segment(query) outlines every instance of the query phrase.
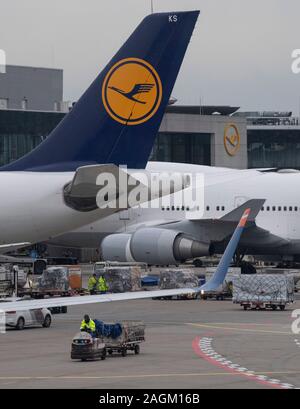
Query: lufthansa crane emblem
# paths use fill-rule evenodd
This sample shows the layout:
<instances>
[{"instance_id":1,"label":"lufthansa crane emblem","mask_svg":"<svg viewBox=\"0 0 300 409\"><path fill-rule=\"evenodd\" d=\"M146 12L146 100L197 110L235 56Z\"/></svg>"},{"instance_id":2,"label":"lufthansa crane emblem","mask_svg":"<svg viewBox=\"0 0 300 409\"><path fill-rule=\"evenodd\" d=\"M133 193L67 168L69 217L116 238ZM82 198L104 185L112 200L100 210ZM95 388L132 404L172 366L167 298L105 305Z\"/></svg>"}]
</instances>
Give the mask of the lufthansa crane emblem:
<instances>
[{"instance_id":1,"label":"lufthansa crane emblem","mask_svg":"<svg viewBox=\"0 0 300 409\"><path fill-rule=\"evenodd\" d=\"M235 156L239 150L240 148L240 134L238 128L235 124L229 124L225 127L224 134L224 146L226 151L229 156Z\"/></svg>"},{"instance_id":2,"label":"lufthansa crane emblem","mask_svg":"<svg viewBox=\"0 0 300 409\"><path fill-rule=\"evenodd\" d=\"M136 125L141 124L149 120L158 110L162 99L162 86L160 78L158 74L151 64L142 59L134 58L127 58L116 63L108 72L104 80L102 88L102 100L105 108L109 115L115 120L126 125Z\"/></svg>"}]
</instances>

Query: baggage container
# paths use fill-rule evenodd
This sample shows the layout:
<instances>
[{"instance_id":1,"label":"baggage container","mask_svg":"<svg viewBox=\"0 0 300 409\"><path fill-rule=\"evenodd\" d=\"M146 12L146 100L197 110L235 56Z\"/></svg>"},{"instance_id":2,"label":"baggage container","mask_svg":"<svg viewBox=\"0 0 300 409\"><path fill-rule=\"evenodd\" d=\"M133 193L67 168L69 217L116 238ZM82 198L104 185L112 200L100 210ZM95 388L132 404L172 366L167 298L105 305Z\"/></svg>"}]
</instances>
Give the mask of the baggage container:
<instances>
[{"instance_id":1,"label":"baggage container","mask_svg":"<svg viewBox=\"0 0 300 409\"><path fill-rule=\"evenodd\" d=\"M242 305L245 310L249 308L254 309L270 308L274 310L278 308L284 310L286 305L294 301L294 280L293 276L281 275L258 274L254 275L242 275L238 276L233 279L233 302Z\"/></svg>"},{"instance_id":2,"label":"baggage container","mask_svg":"<svg viewBox=\"0 0 300 409\"><path fill-rule=\"evenodd\" d=\"M160 290L174 289L183 288L194 288L199 286L200 281L196 274L192 270L188 269L165 269L160 271L160 276L159 280ZM193 293L189 294L175 296L161 297L157 297L154 299L174 299L172 298L179 299L193 299L197 298L197 293Z\"/></svg>"}]
</instances>

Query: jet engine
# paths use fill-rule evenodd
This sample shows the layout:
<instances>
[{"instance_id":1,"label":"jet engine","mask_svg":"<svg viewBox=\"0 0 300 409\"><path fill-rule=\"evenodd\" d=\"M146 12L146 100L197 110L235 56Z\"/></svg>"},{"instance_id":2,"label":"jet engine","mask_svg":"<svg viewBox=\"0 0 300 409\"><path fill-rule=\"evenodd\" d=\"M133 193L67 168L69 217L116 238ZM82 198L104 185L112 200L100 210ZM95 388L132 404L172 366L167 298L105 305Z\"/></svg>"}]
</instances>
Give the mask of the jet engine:
<instances>
[{"instance_id":1,"label":"jet engine","mask_svg":"<svg viewBox=\"0 0 300 409\"><path fill-rule=\"evenodd\" d=\"M131 234L115 234L107 236L102 242L101 248L102 254L104 260L124 262L144 262L153 265L170 265L174 264L198 257L207 256L213 254L213 249L210 243L201 242L181 232L159 228L142 228Z\"/></svg>"}]
</instances>

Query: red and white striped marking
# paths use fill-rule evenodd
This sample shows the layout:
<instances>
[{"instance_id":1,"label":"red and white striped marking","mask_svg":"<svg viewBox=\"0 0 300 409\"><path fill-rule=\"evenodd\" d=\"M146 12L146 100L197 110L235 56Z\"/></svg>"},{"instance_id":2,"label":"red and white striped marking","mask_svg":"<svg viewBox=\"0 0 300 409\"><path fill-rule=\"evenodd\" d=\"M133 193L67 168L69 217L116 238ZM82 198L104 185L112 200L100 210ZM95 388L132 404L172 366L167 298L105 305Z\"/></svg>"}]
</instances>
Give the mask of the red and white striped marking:
<instances>
[{"instance_id":1,"label":"red and white striped marking","mask_svg":"<svg viewBox=\"0 0 300 409\"><path fill-rule=\"evenodd\" d=\"M207 337L196 337L193 342L193 348L197 355L214 365L224 369L228 372L237 374L245 377L258 383L275 388L282 389L297 389L294 385L288 383L284 383L278 379L274 379L264 375L257 374L253 371L234 363L223 356L219 354L214 350L212 346L213 338Z\"/></svg>"}]
</instances>

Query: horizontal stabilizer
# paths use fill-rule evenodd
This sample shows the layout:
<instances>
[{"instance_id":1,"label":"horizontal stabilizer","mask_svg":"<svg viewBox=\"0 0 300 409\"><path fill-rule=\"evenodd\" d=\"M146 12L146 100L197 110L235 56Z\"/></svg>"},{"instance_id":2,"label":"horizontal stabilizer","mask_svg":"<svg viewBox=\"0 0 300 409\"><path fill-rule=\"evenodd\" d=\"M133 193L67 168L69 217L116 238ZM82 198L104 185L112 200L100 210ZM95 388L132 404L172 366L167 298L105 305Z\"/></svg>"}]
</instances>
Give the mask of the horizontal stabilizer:
<instances>
[{"instance_id":1,"label":"horizontal stabilizer","mask_svg":"<svg viewBox=\"0 0 300 409\"><path fill-rule=\"evenodd\" d=\"M111 187L111 192L108 187L109 196L107 199L107 205L110 201L119 199L123 194L127 195L134 186L128 187L128 174L114 164L105 164L103 165L99 165L85 166L78 168L72 181L64 189L64 198L67 205L76 210L84 212L96 210L98 208L97 197L99 191L103 186L101 182L98 184L97 180L99 176L103 175L103 180L109 180L114 181ZM119 190L124 187L124 192ZM123 177L123 183L121 180ZM127 187L127 193L125 190Z\"/></svg>"},{"instance_id":2,"label":"horizontal stabilizer","mask_svg":"<svg viewBox=\"0 0 300 409\"><path fill-rule=\"evenodd\" d=\"M250 208L251 212L248 219L248 222L254 222L257 215L260 211L265 202L265 199L251 199L232 211L221 218L220 220L228 222L234 222L238 223L244 213L246 209Z\"/></svg>"},{"instance_id":3,"label":"horizontal stabilizer","mask_svg":"<svg viewBox=\"0 0 300 409\"><path fill-rule=\"evenodd\" d=\"M144 170L135 170L119 167L113 164L97 165L85 166L78 168L72 181L64 187L64 195L65 203L74 210L84 212L96 210L99 206L99 199L97 203L97 196L101 188L105 188L105 192L107 192L107 199L104 194L104 198L100 202L100 206L116 201L116 205L115 210L120 210L135 206L163 196L171 194L186 188L189 184L188 179L181 179L169 186L160 184L151 186L152 178L150 173ZM130 198L130 203L128 203L129 193L138 187L140 194L139 198L134 196Z\"/></svg>"}]
</instances>

